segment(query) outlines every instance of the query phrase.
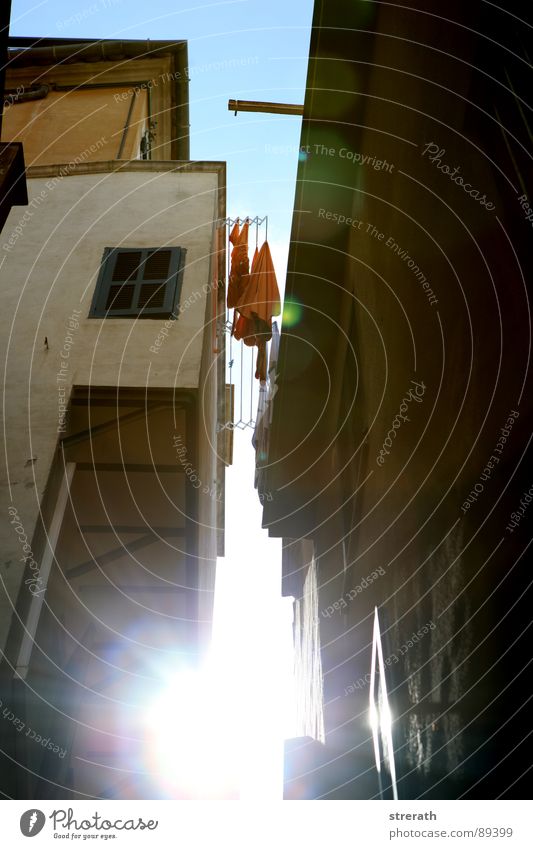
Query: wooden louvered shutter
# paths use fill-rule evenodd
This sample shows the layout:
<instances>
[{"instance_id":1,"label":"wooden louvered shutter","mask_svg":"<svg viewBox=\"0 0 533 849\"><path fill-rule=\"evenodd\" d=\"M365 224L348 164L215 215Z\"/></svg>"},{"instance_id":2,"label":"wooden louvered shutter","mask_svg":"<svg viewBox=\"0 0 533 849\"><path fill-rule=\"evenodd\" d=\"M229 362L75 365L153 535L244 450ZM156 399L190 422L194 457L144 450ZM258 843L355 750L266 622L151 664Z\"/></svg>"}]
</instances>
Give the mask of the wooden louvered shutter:
<instances>
[{"instance_id":1,"label":"wooden louvered shutter","mask_svg":"<svg viewBox=\"0 0 533 849\"><path fill-rule=\"evenodd\" d=\"M164 309L165 303L166 289L169 281L172 249L159 249L148 254L141 270L142 281L139 292L137 306L145 312Z\"/></svg>"},{"instance_id":2,"label":"wooden louvered shutter","mask_svg":"<svg viewBox=\"0 0 533 849\"><path fill-rule=\"evenodd\" d=\"M111 282L108 288L105 310L115 312L133 309L135 293L135 282L139 266L142 259L142 251L136 250L134 251L120 251L115 256L115 260L110 269L111 273Z\"/></svg>"},{"instance_id":3,"label":"wooden louvered shutter","mask_svg":"<svg viewBox=\"0 0 533 849\"><path fill-rule=\"evenodd\" d=\"M170 248L128 249L106 248L104 255L91 311L92 317L168 317L172 314L177 315L181 285L180 279L182 250L176 247Z\"/></svg>"}]
</instances>

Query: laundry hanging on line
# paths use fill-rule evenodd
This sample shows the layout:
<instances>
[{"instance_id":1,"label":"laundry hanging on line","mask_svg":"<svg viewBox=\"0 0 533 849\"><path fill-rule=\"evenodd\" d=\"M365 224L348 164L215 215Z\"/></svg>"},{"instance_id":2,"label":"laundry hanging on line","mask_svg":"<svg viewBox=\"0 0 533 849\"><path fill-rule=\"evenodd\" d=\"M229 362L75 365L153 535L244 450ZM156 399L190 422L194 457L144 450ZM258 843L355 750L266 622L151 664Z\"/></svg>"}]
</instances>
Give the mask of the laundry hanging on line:
<instances>
[{"instance_id":1,"label":"laundry hanging on line","mask_svg":"<svg viewBox=\"0 0 533 849\"><path fill-rule=\"evenodd\" d=\"M265 468L268 464L270 437L270 431L273 413L273 401L277 390L276 381L276 375L280 336L276 320L272 322L272 336L268 369L268 381L261 384L256 419L256 423L251 441L256 453L256 466L254 484L259 493L260 502L264 502L265 497L270 500L266 495L265 482Z\"/></svg>"},{"instance_id":2,"label":"laundry hanging on line","mask_svg":"<svg viewBox=\"0 0 533 849\"><path fill-rule=\"evenodd\" d=\"M228 308L234 308L241 297L245 280L249 272L248 241L248 236L249 224L248 219L246 219L241 230L239 220L237 219L229 236L229 240L232 245L229 280L228 285L227 304Z\"/></svg>"},{"instance_id":3,"label":"laundry hanging on line","mask_svg":"<svg viewBox=\"0 0 533 849\"><path fill-rule=\"evenodd\" d=\"M248 222L246 221L242 229L238 229L238 223L234 226L230 235L230 242L234 245L231 258L230 282L228 288L228 306L235 309L232 331L232 335L238 340L242 340L246 345L257 346L258 352L255 377L261 381L265 381L267 377L267 359L266 344L272 337L272 317L279 314L281 310L280 295L269 245L266 239L259 251L256 247L251 270L247 273L248 257Z\"/></svg>"}]
</instances>

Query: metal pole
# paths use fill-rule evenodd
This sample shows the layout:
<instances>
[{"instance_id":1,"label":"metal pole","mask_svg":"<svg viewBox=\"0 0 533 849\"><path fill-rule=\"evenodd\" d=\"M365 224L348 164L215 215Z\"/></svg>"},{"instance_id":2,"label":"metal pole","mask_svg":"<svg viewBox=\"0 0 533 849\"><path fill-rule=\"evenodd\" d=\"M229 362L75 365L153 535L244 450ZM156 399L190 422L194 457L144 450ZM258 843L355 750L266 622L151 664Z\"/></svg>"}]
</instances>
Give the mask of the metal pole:
<instances>
[{"instance_id":1,"label":"metal pole","mask_svg":"<svg viewBox=\"0 0 533 849\"><path fill-rule=\"evenodd\" d=\"M304 105L272 102L249 101L229 99L228 104L228 110L233 111L236 117L238 112L254 112L289 115L296 115L303 116Z\"/></svg>"}]
</instances>

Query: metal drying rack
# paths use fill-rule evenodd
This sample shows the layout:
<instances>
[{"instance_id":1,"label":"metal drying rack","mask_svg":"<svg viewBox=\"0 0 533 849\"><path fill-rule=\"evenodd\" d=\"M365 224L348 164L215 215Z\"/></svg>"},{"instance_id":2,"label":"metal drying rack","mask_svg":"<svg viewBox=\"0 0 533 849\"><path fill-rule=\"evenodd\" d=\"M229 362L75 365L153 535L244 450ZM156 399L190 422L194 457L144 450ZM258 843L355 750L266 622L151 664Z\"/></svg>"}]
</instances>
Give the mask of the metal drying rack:
<instances>
[{"instance_id":1,"label":"metal drying rack","mask_svg":"<svg viewBox=\"0 0 533 849\"><path fill-rule=\"evenodd\" d=\"M239 351L239 368L240 372L239 389L239 418L233 421L229 421L218 425L218 430L229 430L255 428L256 420L254 412L257 408L257 400L254 408L255 382L254 347L246 346L242 340L235 345L231 332L233 327L233 321L229 317L229 311L227 307L223 331L229 334L229 383L233 385L232 374L236 359L234 348ZM243 217L219 219L217 226L231 228L237 223L248 223L256 226L256 248L258 244L259 226L265 224L265 242L268 237L268 215L263 216ZM249 407L249 419L244 418L246 414L244 408L245 356L246 351L249 351L249 356L250 378ZM229 281L230 267L230 251L227 251L228 260L227 275ZM260 386L258 392L264 391L264 387Z\"/></svg>"}]
</instances>

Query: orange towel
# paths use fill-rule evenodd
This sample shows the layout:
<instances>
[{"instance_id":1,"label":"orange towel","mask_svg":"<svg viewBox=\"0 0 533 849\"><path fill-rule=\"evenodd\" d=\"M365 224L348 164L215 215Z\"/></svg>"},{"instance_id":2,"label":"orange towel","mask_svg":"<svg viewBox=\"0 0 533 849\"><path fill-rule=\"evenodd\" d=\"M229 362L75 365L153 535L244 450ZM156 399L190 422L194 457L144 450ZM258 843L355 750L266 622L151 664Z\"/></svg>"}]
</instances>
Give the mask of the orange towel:
<instances>
[{"instance_id":1,"label":"orange towel","mask_svg":"<svg viewBox=\"0 0 533 849\"><path fill-rule=\"evenodd\" d=\"M247 283L249 272L248 238L249 223L247 219L241 229L239 229L238 221L234 226L229 237L230 242L234 245L231 255L231 261L230 274L228 286L227 303L228 308L232 308L236 306L242 295Z\"/></svg>"},{"instance_id":2,"label":"orange towel","mask_svg":"<svg viewBox=\"0 0 533 849\"><path fill-rule=\"evenodd\" d=\"M235 338L250 346L257 345L258 349L255 377L263 382L267 379L267 361L266 342L272 338L272 316L281 312L280 296L275 271L268 242L266 240L260 250L255 249L251 271L240 274L239 270L245 266L239 265L241 254L236 255L234 267L234 254L243 244L242 234L232 232L230 239L235 246L232 252L230 282L228 288L228 307L234 306L235 310L232 332ZM248 231L246 229L246 261L248 261L247 248Z\"/></svg>"},{"instance_id":3,"label":"orange towel","mask_svg":"<svg viewBox=\"0 0 533 849\"><path fill-rule=\"evenodd\" d=\"M243 282L242 292L235 306L241 314L249 318L255 317L267 323L271 321L272 316L279 314L281 310L280 297L275 271L268 242L266 240L260 249L257 259L253 265L253 269Z\"/></svg>"}]
</instances>

